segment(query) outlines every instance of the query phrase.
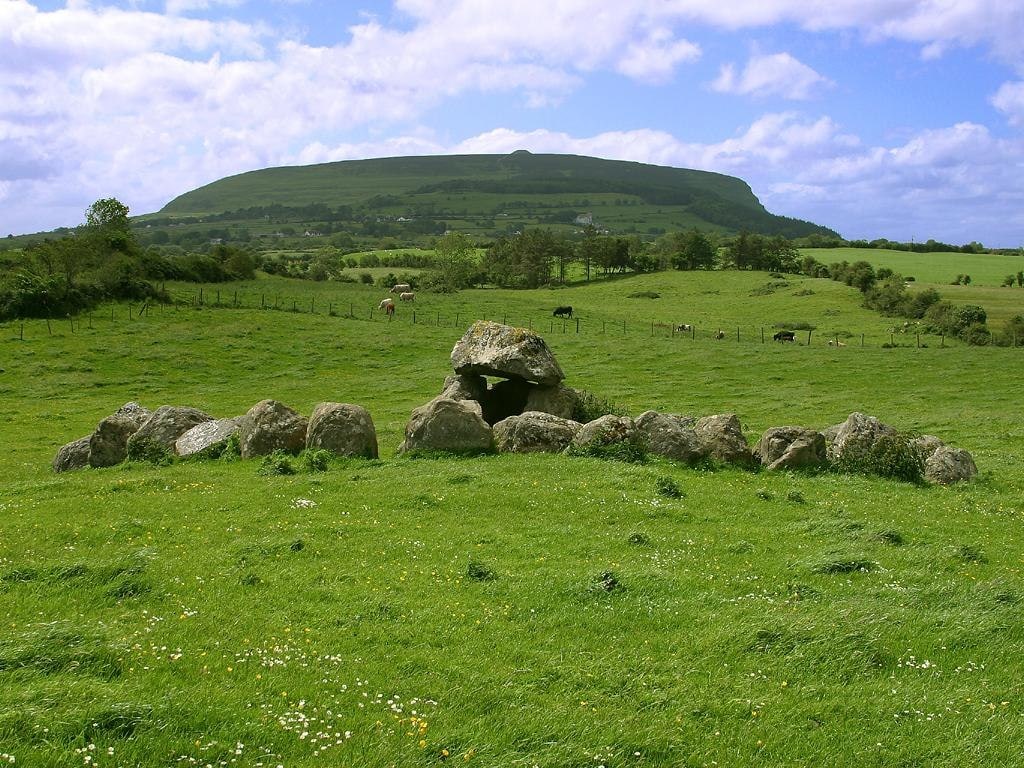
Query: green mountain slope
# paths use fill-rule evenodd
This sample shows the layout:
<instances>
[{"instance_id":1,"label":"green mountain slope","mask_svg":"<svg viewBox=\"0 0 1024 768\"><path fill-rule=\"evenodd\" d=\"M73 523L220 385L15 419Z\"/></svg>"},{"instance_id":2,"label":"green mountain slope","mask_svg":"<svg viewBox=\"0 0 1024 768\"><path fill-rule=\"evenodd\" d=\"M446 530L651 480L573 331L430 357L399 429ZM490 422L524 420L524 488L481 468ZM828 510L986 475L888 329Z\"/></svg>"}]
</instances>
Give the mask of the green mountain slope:
<instances>
[{"instance_id":1,"label":"green mountain slope","mask_svg":"<svg viewBox=\"0 0 1024 768\"><path fill-rule=\"evenodd\" d=\"M308 166L270 168L227 177L177 197L159 212L168 216L211 215L277 206L345 208L353 214L372 213L378 216L428 217L465 220L500 217L514 218L525 223L571 223L578 213L592 213L595 224L619 232L631 227L640 232L695 226L726 231L748 230L794 237L817 232L835 234L815 224L768 213L743 180L716 173L570 155L533 154L520 150L508 155L422 156L345 161Z\"/></svg>"}]
</instances>

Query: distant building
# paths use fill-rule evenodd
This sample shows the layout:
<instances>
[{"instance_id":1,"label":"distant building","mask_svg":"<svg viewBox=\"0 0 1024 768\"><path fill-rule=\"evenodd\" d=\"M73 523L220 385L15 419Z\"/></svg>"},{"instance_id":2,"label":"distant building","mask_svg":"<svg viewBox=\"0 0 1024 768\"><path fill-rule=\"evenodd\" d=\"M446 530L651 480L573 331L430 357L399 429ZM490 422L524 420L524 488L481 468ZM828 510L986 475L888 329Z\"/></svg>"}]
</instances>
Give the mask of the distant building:
<instances>
[{"instance_id":1,"label":"distant building","mask_svg":"<svg viewBox=\"0 0 1024 768\"><path fill-rule=\"evenodd\" d=\"M592 213L588 212L577 215L574 220L574 224L581 226L592 226L594 222Z\"/></svg>"}]
</instances>

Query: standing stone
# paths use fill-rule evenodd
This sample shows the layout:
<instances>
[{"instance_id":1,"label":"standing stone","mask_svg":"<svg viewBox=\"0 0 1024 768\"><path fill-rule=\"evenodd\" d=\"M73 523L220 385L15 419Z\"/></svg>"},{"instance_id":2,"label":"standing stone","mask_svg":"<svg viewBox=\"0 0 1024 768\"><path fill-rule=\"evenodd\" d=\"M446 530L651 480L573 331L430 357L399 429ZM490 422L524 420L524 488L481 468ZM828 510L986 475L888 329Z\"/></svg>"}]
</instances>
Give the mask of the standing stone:
<instances>
[{"instance_id":1,"label":"standing stone","mask_svg":"<svg viewBox=\"0 0 1024 768\"><path fill-rule=\"evenodd\" d=\"M566 419L572 419L579 402L579 397L575 390L562 384L555 385L535 385L531 387L523 412L532 411L543 412Z\"/></svg>"},{"instance_id":2,"label":"standing stone","mask_svg":"<svg viewBox=\"0 0 1024 768\"><path fill-rule=\"evenodd\" d=\"M437 398L413 411L405 431L405 439L398 452L417 450L447 451L455 453L474 453L487 452L493 450L493 435L491 427L484 421L480 404L470 400L459 401Z\"/></svg>"},{"instance_id":3,"label":"standing stone","mask_svg":"<svg viewBox=\"0 0 1024 768\"><path fill-rule=\"evenodd\" d=\"M127 458L127 441L142 426L152 413L134 401L124 405L113 414L103 419L90 437L90 447L89 464L94 467L104 467L113 466L122 462Z\"/></svg>"},{"instance_id":4,"label":"standing stone","mask_svg":"<svg viewBox=\"0 0 1024 768\"><path fill-rule=\"evenodd\" d=\"M770 428L763 434L754 450L755 455L760 459L761 464L769 470L774 470L816 467L824 465L827 460L825 436L816 430L799 427L785 426Z\"/></svg>"},{"instance_id":5,"label":"standing stone","mask_svg":"<svg viewBox=\"0 0 1024 768\"><path fill-rule=\"evenodd\" d=\"M932 483L944 485L970 480L978 474L976 466L971 455L968 451L947 445L943 445L935 450L925 461L925 479Z\"/></svg>"},{"instance_id":6,"label":"standing stone","mask_svg":"<svg viewBox=\"0 0 1024 768\"><path fill-rule=\"evenodd\" d=\"M636 430L634 421L628 417L608 414L591 421L583 425L572 440L571 447L575 449L584 449L592 447L601 447L629 441L634 437Z\"/></svg>"},{"instance_id":7,"label":"standing stone","mask_svg":"<svg viewBox=\"0 0 1024 768\"><path fill-rule=\"evenodd\" d=\"M199 423L184 433L175 441L174 448L176 455L183 457L187 457L204 452L218 452L224 448L231 437L239 432L239 417L232 417Z\"/></svg>"},{"instance_id":8,"label":"standing stone","mask_svg":"<svg viewBox=\"0 0 1024 768\"><path fill-rule=\"evenodd\" d=\"M508 378L519 378L546 385L556 385L564 379L564 373L543 338L531 331L488 321L476 321L453 348L451 355L452 366L456 373L486 375Z\"/></svg>"},{"instance_id":9,"label":"standing stone","mask_svg":"<svg viewBox=\"0 0 1024 768\"><path fill-rule=\"evenodd\" d=\"M487 383L485 377L478 375L468 375L452 374L445 379L440 398L455 400L469 400L482 401L487 391Z\"/></svg>"},{"instance_id":10,"label":"standing stone","mask_svg":"<svg viewBox=\"0 0 1024 768\"><path fill-rule=\"evenodd\" d=\"M308 421L292 409L277 401L268 399L255 404L240 420L239 427L240 450L242 458L269 455L277 449L298 454L305 446Z\"/></svg>"},{"instance_id":11,"label":"standing stone","mask_svg":"<svg viewBox=\"0 0 1024 768\"><path fill-rule=\"evenodd\" d=\"M664 414L651 410L640 414L635 421L636 430L643 436L649 452L680 462L693 463L704 456L703 446L694 429L696 418L671 414Z\"/></svg>"},{"instance_id":12,"label":"standing stone","mask_svg":"<svg viewBox=\"0 0 1024 768\"><path fill-rule=\"evenodd\" d=\"M724 463L733 464L748 465L752 463L751 451L743 434L740 421L735 414L721 414L704 417L698 420L694 428L705 456Z\"/></svg>"},{"instance_id":13,"label":"standing stone","mask_svg":"<svg viewBox=\"0 0 1024 768\"><path fill-rule=\"evenodd\" d=\"M158 407L128 441L128 452L132 453L132 447L145 441L162 446L170 451L174 450L176 440L196 425L212 421L212 417L198 409L186 406L165 406Z\"/></svg>"},{"instance_id":14,"label":"standing stone","mask_svg":"<svg viewBox=\"0 0 1024 768\"><path fill-rule=\"evenodd\" d=\"M493 429L496 448L500 452L524 453L529 452L547 452L556 453L565 450L582 427L578 422L542 412L527 411L520 415L509 417L495 424Z\"/></svg>"},{"instance_id":15,"label":"standing stone","mask_svg":"<svg viewBox=\"0 0 1024 768\"><path fill-rule=\"evenodd\" d=\"M57 473L84 468L90 466L90 448L91 436L86 436L60 447L52 463L52 470Z\"/></svg>"},{"instance_id":16,"label":"standing stone","mask_svg":"<svg viewBox=\"0 0 1024 768\"><path fill-rule=\"evenodd\" d=\"M312 449L324 449L340 456L360 456L370 458L378 458L378 444L374 425L368 410L357 405L334 403L320 403L315 408L308 424L306 440L306 447Z\"/></svg>"}]
</instances>

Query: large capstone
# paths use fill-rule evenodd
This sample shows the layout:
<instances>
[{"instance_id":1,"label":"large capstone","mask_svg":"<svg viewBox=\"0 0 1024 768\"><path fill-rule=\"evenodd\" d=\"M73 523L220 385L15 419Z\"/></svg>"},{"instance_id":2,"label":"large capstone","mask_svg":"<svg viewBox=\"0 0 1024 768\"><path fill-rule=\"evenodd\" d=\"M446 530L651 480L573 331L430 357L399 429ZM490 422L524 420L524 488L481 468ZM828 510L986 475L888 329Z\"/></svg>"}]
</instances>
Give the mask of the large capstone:
<instances>
[{"instance_id":1,"label":"large capstone","mask_svg":"<svg viewBox=\"0 0 1024 768\"><path fill-rule=\"evenodd\" d=\"M181 435L175 442L175 452L178 456L187 457L202 453L207 455L212 454L219 454L226 446L231 437L239 432L239 417L219 419L200 423L196 425Z\"/></svg>"},{"instance_id":2,"label":"large capstone","mask_svg":"<svg viewBox=\"0 0 1024 768\"><path fill-rule=\"evenodd\" d=\"M451 364L456 373L495 376L505 378L518 378L546 385L556 385L564 379L564 373L543 338L531 331L488 321L476 321L455 345L451 354Z\"/></svg>"},{"instance_id":3,"label":"large capstone","mask_svg":"<svg viewBox=\"0 0 1024 768\"><path fill-rule=\"evenodd\" d=\"M704 417L698 420L694 427L697 436L700 441L703 454L709 458L728 464L748 465L752 463L752 454L743 434L740 421L735 414L721 414Z\"/></svg>"},{"instance_id":4,"label":"large capstone","mask_svg":"<svg viewBox=\"0 0 1024 768\"><path fill-rule=\"evenodd\" d=\"M881 437L896 435L896 429L881 422L875 417L853 411L843 423L827 429L825 433L828 457L832 461L837 461L857 455L863 455L869 452Z\"/></svg>"},{"instance_id":5,"label":"large capstone","mask_svg":"<svg viewBox=\"0 0 1024 768\"><path fill-rule=\"evenodd\" d=\"M643 438L649 452L680 462L693 463L704 456L703 447L694 428L696 418L672 414L665 414L651 410L640 414L635 421L636 430Z\"/></svg>"},{"instance_id":6,"label":"large capstone","mask_svg":"<svg viewBox=\"0 0 1024 768\"><path fill-rule=\"evenodd\" d=\"M783 426L768 429L762 436L754 450L762 465L769 470L775 470L817 467L824 465L827 460L825 437L821 432L803 427Z\"/></svg>"},{"instance_id":7,"label":"large capstone","mask_svg":"<svg viewBox=\"0 0 1024 768\"><path fill-rule=\"evenodd\" d=\"M298 453L305 447L307 428L307 421L294 410L275 400L262 400L255 405L240 419L239 430L240 453L243 458L268 455L277 450L281 450L291 453Z\"/></svg>"},{"instance_id":8,"label":"large capstone","mask_svg":"<svg viewBox=\"0 0 1024 768\"><path fill-rule=\"evenodd\" d=\"M534 452L547 452L556 453L565 450L582 427L580 423L543 412L527 411L520 415L509 417L495 424L493 429L495 444L498 451L519 453Z\"/></svg>"},{"instance_id":9,"label":"large capstone","mask_svg":"<svg viewBox=\"0 0 1024 768\"><path fill-rule=\"evenodd\" d=\"M315 408L308 424L306 442L307 448L326 450L340 456L357 456L371 458L378 458L378 444L374 425L368 410L358 405L335 403L320 403Z\"/></svg>"},{"instance_id":10,"label":"large capstone","mask_svg":"<svg viewBox=\"0 0 1024 768\"><path fill-rule=\"evenodd\" d=\"M972 479L978 473L974 460L968 451L946 445L937 448L925 461L925 477L928 482L945 485Z\"/></svg>"},{"instance_id":11,"label":"large capstone","mask_svg":"<svg viewBox=\"0 0 1024 768\"><path fill-rule=\"evenodd\" d=\"M173 451L178 438L198 424L213 421L212 417L196 408L185 406L165 406L158 407L128 440L128 453L132 453L133 446L149 443L163 447L169 451Z\"/></svg>"},{"instance_id":12,"label":"large capstone","mask_svg":"<svg viewBox=\"0 0 1024 768\"><path fill-rule=\"evenodd\" d=\"M416 450L441 451L456 453L478 453L491 451L493 447L493 435L491 427L484 421L480 404L471 400L453 400L437 398L413 411L405 431L405 440L398 451L405 452Z\"/></svg>"},{"instance_id":13,"label":"large capstone","mask_svg":"<svg viewBox=\"0 0 1024 768\"><path fill-rule=\"evenodd\" d=\"M134 402L129 402L101 421L90 437L90 445L89 464L94 467L104 467L113 466L126 460L128 439L140 428L151 415L149 410Z\"/></svg>"},{"instance_id":14,"label":"large capstone","mask_svg":"<svg viewBox=\"0 0 1024 768\"><path fill-rule=\"evenodd\" d=\"M52 463L52 469L56 473L84 468L89 466L91 436L86 436L60 447Z\"/></svg>"}]
</instances>

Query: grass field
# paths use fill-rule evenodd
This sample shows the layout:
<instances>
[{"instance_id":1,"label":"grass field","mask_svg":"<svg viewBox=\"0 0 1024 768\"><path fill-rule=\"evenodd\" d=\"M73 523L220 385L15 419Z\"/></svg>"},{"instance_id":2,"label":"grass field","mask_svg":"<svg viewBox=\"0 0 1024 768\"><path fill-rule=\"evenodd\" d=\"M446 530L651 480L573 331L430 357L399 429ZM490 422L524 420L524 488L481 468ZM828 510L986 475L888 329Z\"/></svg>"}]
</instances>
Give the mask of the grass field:
<instances>
[{"instance_id":1,"label":"grass field","mask_svg":"<svg viewBox=\"0 0 1024 768\"><path fill-rule=\"evenodd\" d=\"M8 456L0 475L0 753L26 766L388 766L1019 765L1024 726L1024 583L1021 552L1024 432L1015 403L1023 369L1019 349L760 344L753 329L784 317L885 335L884 321L859 308L855 291L828 281L799 281L764 294L767 274L677 272L548 292L469 291L449 297L419 296L416 325L403 305L395 322L327 315L327 302L373 305L380 292L356 286L264 280L237 289L310 301L317 313L166 306L129 321L122 305L71 328L65 323L0 326L0 433ZM573 386L588 388L638 413L648 408L699 415L736 411L752 440L768 426L793 423L823 428L860 409L899 427L934 433L973 452L983 476L967 487L925 488L863 477L692 470L665 462L632 465L556 455L413 460L394 456L409 411L439 392L452 346L472 318L507 313L511 322L548 322L555 303L578 306L582 332L542 329ZM262 477L258 461L131 465L54 476L48 466L55 450L128 400L196 405L216 416L235 415L268 396L308 413L320 400L360 403L372 412L381 445L381 461L335 461L326 472ZM741 342L672 337L651 322L741 325ZM658 492L667 477L683 490L677 499ZM662 299L626 298L651 289Z\"/></svg>"},{"instance_id":2,"label":"grass field","mask_svg":"<svg viewBox=\"0 0 1024 768\"><path fill-rule=\"evenodd\" d=\"M876 267L887 267L906 276L914 276L917 282L949 286L958 275L970 274L973 286L1000 286L1006 276L1024 270L1024 255L944 253L916 253L879 249L835 248L821 249L809 248L800 250L826 264L842 261L866 261Z\"/></svg>"}]
</instances>

